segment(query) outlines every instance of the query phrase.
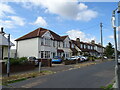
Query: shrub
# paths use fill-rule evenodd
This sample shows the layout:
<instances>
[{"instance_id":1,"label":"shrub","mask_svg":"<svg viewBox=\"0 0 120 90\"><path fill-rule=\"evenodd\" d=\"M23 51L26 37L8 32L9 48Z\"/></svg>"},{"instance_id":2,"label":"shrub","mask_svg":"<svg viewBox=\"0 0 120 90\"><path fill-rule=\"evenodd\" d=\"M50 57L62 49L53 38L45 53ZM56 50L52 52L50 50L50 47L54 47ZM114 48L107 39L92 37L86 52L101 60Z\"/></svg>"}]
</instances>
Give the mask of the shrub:
<instances>
[{"instance_id":1,"label":"shrub","mask_svg":"<svg viewBox=\"0 0 120 90\"><path fill-rule=\"evenodd\" d=\"M28 62L27 57L23 57L19 58L20 65L21 64L29 63Z\"/></svg>"},{"instance_id":2,"label":"shrub","mask_svg":"<svg viewBox=\"0 0 120 90\"><path fill-rule=\"evenodd\" d=\"M13 58L10 58L10 65L15 65L24 64L28 63L27 57L23 57L19 58L15 58L17 59ZM6 61L6 63L7 63L7 62Z\"/></svg>"},{"instance_id":3,"label":"shrub","mask_svg":"<svg viewBox=\"0 0 120 90\"><path fill-rule=\"evenodd\" d=\"M16 65L20 64L19 60L17 59L11 58L10 61L10 65Z\"/></svg>"},{"instance_id":4,"label":"shrub","mask_svg":"<svg viewBox=\"0 0 120 90\"><path fill-rule=\"evenodd\" d=\"M92 56L91 56L87 58L89 59L87 60L91 60L94 61L96 57Z\"/></svg>"}]
</instances>

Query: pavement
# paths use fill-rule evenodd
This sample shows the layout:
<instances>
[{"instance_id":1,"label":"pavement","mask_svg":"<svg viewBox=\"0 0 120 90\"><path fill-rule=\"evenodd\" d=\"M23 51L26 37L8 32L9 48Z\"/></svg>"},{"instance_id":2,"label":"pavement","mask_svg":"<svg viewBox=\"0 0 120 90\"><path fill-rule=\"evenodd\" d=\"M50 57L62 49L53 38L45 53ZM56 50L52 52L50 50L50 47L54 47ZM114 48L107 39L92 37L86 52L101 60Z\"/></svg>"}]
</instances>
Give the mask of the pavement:
<instances>
[{"instance_id":1,"label":"pavement","mask_svg":"<svg viewBox=\"0 0 120 90\"><path fill-rule=\"evenodd\" d=\"M87 62L82 62L77 64L65 65L63 63L61 64L52 64L52 67L41 67L41 71L50 71L57 72L69 70L70 68L74 68L75 65L82 65L88 63L93 63L93 61L86 61ZM36 67L35 69L22 72L9 73L11 74L9 75L17 75L22 74L35 72L39 71L39 67ZM100 63L100 60L95 60L97 61L94 61L96 63ZM6 77L7 77L7 74L4 74L1 76Z\"/></svg>"},{"instance_id":2,"label":"pavement","mask_svg":"<svg viewBox=\"0 0 120 90\"><path fill-rule=\"evenodd\" d=\"M43 76L29 79L24 81L14 83L10 84L8 84L14 88L100 88L101 86L105 86L109 83L110 83L112 79L113 79L115 75L114 74L114 61L107 61L109 62L104 62L99 64L87 66L88 67L77 68L79 69L73 69L65 71L60 72L50 75Z\"/></svg>"}]
</instances>

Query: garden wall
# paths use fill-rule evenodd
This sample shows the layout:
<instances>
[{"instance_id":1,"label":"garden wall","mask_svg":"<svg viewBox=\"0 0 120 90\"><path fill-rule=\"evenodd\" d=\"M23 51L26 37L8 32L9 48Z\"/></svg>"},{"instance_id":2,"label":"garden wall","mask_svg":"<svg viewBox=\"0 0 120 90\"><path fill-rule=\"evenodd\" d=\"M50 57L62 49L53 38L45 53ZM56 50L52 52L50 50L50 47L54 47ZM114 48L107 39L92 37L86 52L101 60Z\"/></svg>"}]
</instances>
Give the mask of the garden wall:
<instances>
[{"instance_id":1,"label":"garden wall","mask_svg":"<svg viewBox=\"0 0 120 90\"><path fill-rule=\"evenodd\" d=\"M34 63L31 62L31 63L22 64L18 65L11 65L10 68L10 73L21 72L35 69L35 67ZM2 73L7 73L7 65L4 63L2 63Z\"/></svg>"},{"instance_id":2,"label":"garden wall","mask_svg":"<svg viewBox=\"0 0 120 90\"><path fill-rule=\"evenodd\" d=\"M44 67L52 67L52 60L50 59L38 59L39 62L41 62L41 66Z\"/></svg>"},{"instance_id":3,"label":"garden wall","mask_svg":"<svg viewBox=\"0 0 120 90\"><path fill-rule=\"evenodd\" d=\"M79 61L73 60L65 60L64 63L66 65L75 64Z\"/></svg>"}]
</instances>

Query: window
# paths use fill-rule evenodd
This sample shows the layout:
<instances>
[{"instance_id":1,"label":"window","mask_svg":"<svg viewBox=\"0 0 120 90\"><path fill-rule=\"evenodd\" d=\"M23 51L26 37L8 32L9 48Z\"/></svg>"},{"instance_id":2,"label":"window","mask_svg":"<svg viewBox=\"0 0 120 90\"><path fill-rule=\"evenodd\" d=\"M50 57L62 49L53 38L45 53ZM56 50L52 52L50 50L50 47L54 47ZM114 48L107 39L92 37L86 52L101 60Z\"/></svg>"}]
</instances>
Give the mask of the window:
<instances>
[{"instance_id":1,"label":"window","mask_svg":"<svg viewBox=\"0 0 120 90\"><path fill-rule=\"evenodd\" d=\"M65 47L65 43L63 41L63 49Z\"/></svg>"},{"instance_id":2,"label":"window","mask_svg":"<svg viewBox=\"0 0 120 90\"><path fill-rule=\"evenodd\" d=\"M84 50L86 47L86 45L84 45Z\"/></svg>"},{"instance_id":3,"label":"window","mask_svg":"<svg viewBox=\"0 0 120 90\"><path fill-rule=\"evenodd\" d=\"M60 46L60 42L58 42L59 44L59 48Z\"/></svg>"},{"instance_id":4,"label":"window","mask_svg":"<svg viewBox=\"0 0 120 90\"><path fill-rule=\"evenodd\" d=\"M45 51L45 58L50 58L50 51Z\"/></svg>"},{"instance_id":5,"label":"window","mask_svg":"<svg viewBox=\"0 0 120 90\"><path fill-rule=\"evenodd\" d=\"M72 48L74 48L74 45L72 43Z\"/></svg>"},{"instance_id":6,"label":"window","mask_svg":"<svg viewBox=\"0 0 120 90\"><path fill-rule=\"evenodd\" d=\"M44 45L44 40L45 39L41 38L41 45Z\"/></svg>"},{"instance_id":7,"label":"window","mask_svg":"<svg viewBox=\"0 0 120 90\"><path fill-rule=\"evenodd\" d=\"M41 58L50 58L50 51L41 51Z\"/></svg>"},{"instance_id":8,"label":"window","mask_svg":"<svg viewBox=\"0 0 120 90\"><path fill-rule=\"evenodd\" d=\"M41 58L44 58L44 51L41 51Z\"/></svg>"},{"instance_id":9,"label":"window","mask_svg":"<svg viewBox=\"0 0 120 90\"><path fill-rule=\"evenodd\" d=\"M55 41L53 41L53 47L55 47Z\"/></svg>"},{"instance_id":10,"label":"window","mask_svg":"<svg viewBox=\"0 0 120 90\"><path fill-rule=\"evenodd\" d=\"M81 46L80 44L81 48L83 48L81 43Z\"/></svg>"}]
</instances>

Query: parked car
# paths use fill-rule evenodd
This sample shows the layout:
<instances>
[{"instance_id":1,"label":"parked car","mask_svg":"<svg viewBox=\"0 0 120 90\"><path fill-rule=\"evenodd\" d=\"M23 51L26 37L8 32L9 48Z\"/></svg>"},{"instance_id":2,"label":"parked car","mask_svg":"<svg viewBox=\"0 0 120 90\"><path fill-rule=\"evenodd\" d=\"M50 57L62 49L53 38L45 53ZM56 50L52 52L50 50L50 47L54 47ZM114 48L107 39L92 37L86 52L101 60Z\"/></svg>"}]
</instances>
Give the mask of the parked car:
<instances>
[{"instance_id":1,"label":"parked car","mask_svg":"<svg viewBox=\"0 0 120 90\"><path fill-rule=\"evenodd\" d=\"M107 59L107 57L105 56L102 58Z\"/></svg>"},{"instance_id":2,"label":"parked car","mask_svg":"<svg viewBox=\"0 0 120 90\"><path fill-rule=\"evenodd\" d=\"M80 58L76 56L72 56L66 59L69 60L78 60Z\"/></svg>"},{"instance_id":3,"label":"parked car","mask_svg":"<svg viewBox=\"0 0 120 90\"><path fill-rule=\"evenodd\" d=\"M28 61L32 61L35 62L35 66L38 66L39 65L39 61L35 58L37 57L28 57Z\"/></svg>"},{"instance_id":4,"label":"parked car","mask_svg":"<svg viewBox=\"0 0 120 90\"><path fill-rule=\"evenodd\" d=\"M80 59L81 62L89 60L88 59L87 55L86 57L81 55L80 57L79 55Z\"/></svg>"},{"instance_id":5,"label":"parked car","mask_svg":"<svg viewBox=\"0 0 120 90\"><path fill-rule=\"evenodd\" d=\"M120 56L118 56L118 63L120 66Z\"/></svg>"},{"instance_id":6,"label":"parked car","mask_svg":"<svg viewBox=\"0 0 120 90\"><path fill-rule=\"evenodd\" d=\"M88 59L88 56L85 56L85 61L89 60Z\"/></svg>"},{"instance_id":7,"label":"parked car","mask_svg":"<svg viewBox=\"0 0 120 90\"><path fill-rule=\"evenodd\" d=\"M56 56L52 59L52 63L62 63L62 59L58 56Z\"/></svg>"},{"instance_id":8,"label":"parked car","mask_svg":"<svg viewBox=\"0 0 120 90\"><path fill-rule=\"evenodd\" d=\"M79 61L80 62L86 61L85 60L83 56L77 56L80 58Z\"/></svg>"}]
</instances>

